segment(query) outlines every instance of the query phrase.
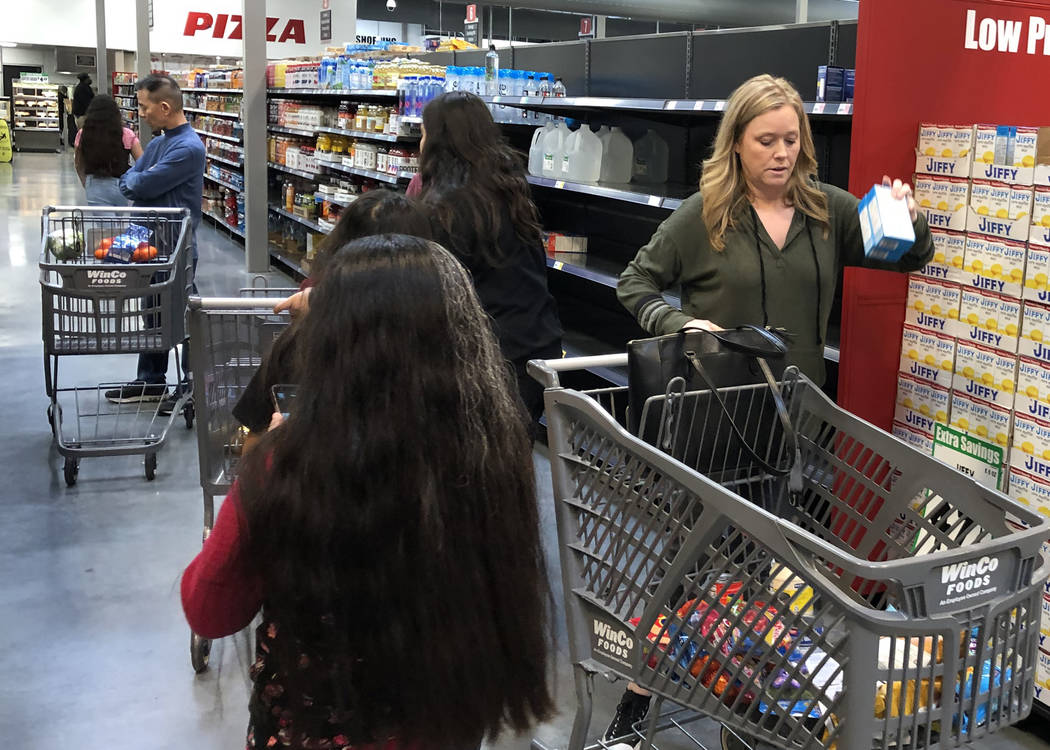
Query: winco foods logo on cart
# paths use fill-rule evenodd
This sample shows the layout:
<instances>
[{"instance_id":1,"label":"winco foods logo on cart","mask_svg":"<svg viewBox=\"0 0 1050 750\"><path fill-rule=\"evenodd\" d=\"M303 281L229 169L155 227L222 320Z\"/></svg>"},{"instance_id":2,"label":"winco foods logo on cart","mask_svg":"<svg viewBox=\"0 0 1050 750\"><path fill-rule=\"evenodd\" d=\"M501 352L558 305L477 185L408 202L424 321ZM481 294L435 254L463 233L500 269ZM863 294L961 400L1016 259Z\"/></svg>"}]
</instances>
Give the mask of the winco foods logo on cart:
<instances>
[{"instance_id":1,"label":"winco foods logo on cart","mask_svg":"<svg viewBox=\"0 0 1050 750\"><path fill-rule=\"evenodd\" d=\"M629 631L593 619L593 630L592 649L597 652L628 668L632 666L630 662L631 653L634 647L634 639Z\"/></svg>"},{"instance_id":2,"label":"winco foods logo on cart","mask_svg":"<svg viewBox=\"0 0 1050 750\"><path fill-rule=\"evenodd\" d=\"M90 269L85 272L89 288L106 288L115 287L119 288L128 286L128 272L119 270L100 270Z\"/></svg>"},{"instance_id":3,"label":"winco foods logo on cart","mask_svg":"<svg viewBox=\"0 0 1050 750\"><path fill-rule=\"evenodd\" d=\"M940 583L943 589L938 589L936 606L945 607L960 603L968 602L974 599L999 592L1001 586L1007 581L1007 572L998 557L983 556L975 561L966 561L943 566L940 570Z\"/></svg>"}]
</instances>

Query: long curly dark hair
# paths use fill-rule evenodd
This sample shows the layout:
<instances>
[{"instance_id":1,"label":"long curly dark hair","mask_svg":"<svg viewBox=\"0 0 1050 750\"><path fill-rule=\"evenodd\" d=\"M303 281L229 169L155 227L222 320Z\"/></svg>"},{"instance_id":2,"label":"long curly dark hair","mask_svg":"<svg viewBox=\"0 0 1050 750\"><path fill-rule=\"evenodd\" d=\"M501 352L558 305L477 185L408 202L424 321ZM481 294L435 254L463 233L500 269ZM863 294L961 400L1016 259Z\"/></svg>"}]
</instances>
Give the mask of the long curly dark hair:
<instances>
[{"instance_id":1,"label":"long curly dark hair","mask_svg":"<svg viewBox=\"0 0 1050 750\"><path fill-rule=\"evenodd\" d=\"M264 618L279 624L280 648L271 650L269 671L280 676L285 703L308 707L291 716L294 737L317 737L336 728L356 744L393 737L431 747L472 747L506 727L520 732L553 710L548 683L551 603L540 542L530 442L512 378L465 269L438 244L401 234L358 239L336 253L312 296L300 342L301 376L294 410L283 426L269 432L246 458L241 476L248 563L264 579ZM334 706L315 714L308 706Z\"/></svg>"},{"instance_id":2,"label":"long curly dark hair","mask_svg":"<svg viewBox=\"0 0 1050 750\"><path fill-rule=\"evenodd\" d=\"M491 266L498 267L507 260L497 241L506 211L518 237L528 245L540 243L541 227L538 211L532 200L523 157L507 144L484 102L473 94L458 91L441 94L426 105L423 114L425 141L420 158L423 203L430 207L441 237L447 237L453 251L462 258L477 256Z\"/></svg>"},{"instance_id":3,"label":"long curly dark hair","mask_svg":"<svg viewBox=\"0 0 1050 750\"><path fill-rule=\"evenodd\" d=\"M83 125L81 131L79 147L86 174L103 177L120 177L129 169L129 153L123 144L123 121L119 107L111 96L104 94L99 94L93 97L86 111Z\"/></svg>"}]
</instances>

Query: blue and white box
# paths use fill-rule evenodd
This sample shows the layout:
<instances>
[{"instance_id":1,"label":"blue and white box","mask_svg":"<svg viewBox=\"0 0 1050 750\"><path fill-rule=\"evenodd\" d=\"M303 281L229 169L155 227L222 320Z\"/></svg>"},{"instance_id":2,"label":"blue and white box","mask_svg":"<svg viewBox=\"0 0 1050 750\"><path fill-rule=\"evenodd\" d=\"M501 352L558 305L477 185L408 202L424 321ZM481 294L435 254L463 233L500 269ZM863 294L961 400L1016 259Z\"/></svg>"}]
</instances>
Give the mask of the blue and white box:
<instances>
[{"instance_id":1,"label":"blue and white box","mask_svg":"<svg viewBox=\"0 0 1050 750\"><path fill-rule=\"evenodd\" d=\"M915 235L906 200L893 198L891 188L883 185L875 185L859 203L858 209L865 254L869 258L881 261L894 262L900 259L915 242Z\"/></svg>"}]
</instances>

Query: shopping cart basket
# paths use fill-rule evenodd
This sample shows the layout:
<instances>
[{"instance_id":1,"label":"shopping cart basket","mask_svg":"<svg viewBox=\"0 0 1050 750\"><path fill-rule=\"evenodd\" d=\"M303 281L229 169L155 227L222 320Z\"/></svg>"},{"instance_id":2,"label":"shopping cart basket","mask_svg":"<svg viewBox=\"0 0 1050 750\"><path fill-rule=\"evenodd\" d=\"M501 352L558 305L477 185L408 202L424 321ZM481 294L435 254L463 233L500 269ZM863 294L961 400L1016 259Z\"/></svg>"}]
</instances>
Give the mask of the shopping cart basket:
<instances>
[{"instance_id":1,"label":"shopping cart basket","mask_svg":"<svg viewBox=\"0 0 1050 750\"><path fill-rule=\"evenodd\" d=\"M225 298L189 298L191 357L195 369L194 402L198 417L197 432L200 475L204 498L204 540L210 532L214 521L214 497L227 493L236 478L246 432L233 415L232 410L275 340L291 321L287 314L273 315L273 306L291 290L255 287L241 290L241 297ZM202 672L207 668L211 642L191 633L191 661L196 672ZM266 292L273 297L261 297Z\"/></svg>"},{"instance_id":2,"label":"shopping cart basket","mask_svg":"<svg viewBox=\"0 0 1050 750\"><path fill-rule=\"evenodd\" d=\"M590 721L593 676L602 672L634 681L663 700L722 723L726 735L785 748L936 748L971 743L1026 716L1032 707L1042 584L1050 572L1038 549L1050 533L1050 521L835 406L813 384L790 367L781 388L795 437L769 415L767 385L720 389L725 412L709 390L683 394L676 383L644 406L662 411L661 442L678 453L673 456L631 435L610 416L619 388L590 393L560 388L558 373L583 367L626 365L626 355L530 363L530 372L547 387L545 399L570 648L577 684L577 709L568 750L583 748ZM724 435L728 412L757 450L702 448L708 436ZM752 458L758 452L773 468L791 466L797 439L801 472L770 472ZM659 705L641 734L648 744L660 715ZM754 419L765 420L767 435L747 431ZM693 446L675 434L690 430Z\"/></svg>"},{"instance_id":3,"label":"shopping cart basket","mask_svg":"<svg viewBox=\"0 0 1050 750\"><path fill-rule=\"evenodd\" d=\"M112 405L102 396L107 388L119 388L123 383L106 383L85 387L58 387L60 356L167 352L185 339L185 304L192 279L192 259L188 251L189 211L175 208L47 207L42 212L42 247L40 265L45 385L50 402L48 416L60 455L65 457L64 476L69 487L76 483L81 457L144 454L146 479L155 478L156 454L165 441L170 424L186 404L183 396L169 417L159 415L160 402ZM114 259L117 252L105 248L115 237L119 243L141 240L147 251L142 263ZM70 426L62 424L65 409L76 415ZM192 425L192 413L184 413L188 425ZM178 357L174 358L180 382Z\"/></svg>"}]
</instances>

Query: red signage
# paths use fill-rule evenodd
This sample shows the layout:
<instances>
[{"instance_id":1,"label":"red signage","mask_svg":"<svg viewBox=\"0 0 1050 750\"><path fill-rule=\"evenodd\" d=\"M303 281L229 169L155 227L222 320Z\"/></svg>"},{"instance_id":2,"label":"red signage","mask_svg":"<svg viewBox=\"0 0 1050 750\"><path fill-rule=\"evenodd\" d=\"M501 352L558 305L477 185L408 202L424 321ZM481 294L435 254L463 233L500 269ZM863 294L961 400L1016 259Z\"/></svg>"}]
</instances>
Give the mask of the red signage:
<instances>
[{"instance_id":1,"label":"red signage","mask_svg":"<svg viewBox=\"0 0 1050 750\"><path fill-rule=\"evenodd\" d=\"M580 20L580 27L579 36L589 36L593 34L593 16L583 16Z\"/></svg>"},{"instance_id":2,"label":"red signage","mask_svg":"<svg viewBox=\"0 0 1050 750\"><path fill-rule=\"evenodd\" d=\"M199 32L211 29L213 38L219 39L242 40L242 15L219 13L213 17L211 13L190 11L187 15L183 36L194 37ZM267 17L266 40L270 42L306 44L305 21L301 19L289 19L282 23L283 18Z\"/></svg>"},{"instance_id":3,"label":"red signage","mask_svg":"<svg viewBox=\"0 0 1050 750\"><path fill-rule=\"evenodd\" d=\"M477 21L477 4L468 4L466 7L466 22L473 22Z\"/></svg>"}]
</instances>

